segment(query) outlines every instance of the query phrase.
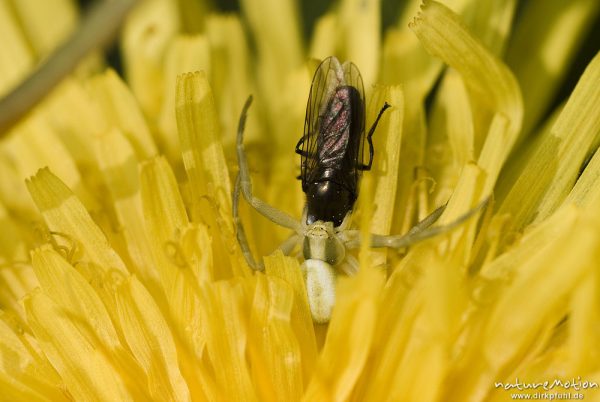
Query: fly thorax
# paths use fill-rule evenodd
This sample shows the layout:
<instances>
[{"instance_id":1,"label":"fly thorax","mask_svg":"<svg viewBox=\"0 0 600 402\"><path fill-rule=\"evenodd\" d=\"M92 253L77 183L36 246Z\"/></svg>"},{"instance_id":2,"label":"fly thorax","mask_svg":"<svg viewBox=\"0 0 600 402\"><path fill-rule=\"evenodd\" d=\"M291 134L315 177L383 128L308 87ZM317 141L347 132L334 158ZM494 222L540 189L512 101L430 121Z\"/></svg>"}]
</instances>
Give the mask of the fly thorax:
<instances>
[{"instance_id":1,"label":"fly thorax","mask_svg":"<svg viewBox=\"0 0 600 402\"><path fill-rule=\"evenodd\" d=\"M307 223L311 224L318 221L331 222L337 226L339 226L348 212L352 209L356 198L354 194L345 186L328 176L335 173L339 174L339 172L332 169L324 169L321 173L318 182L311 183L306 190L307 202Z\"/></svg>"},{"instance_id":2,"label":"fly thorax","mask_svg":"<svg viewBox=\"0 0 600 402\"><path fill-rule=\"evenodd\" d=\"M301 266L304 276L308 301L313 321L320 324L329 322L335 302L336 290L336 280L335 269L330 265L322 260L312 259L306 259Z\"/></svg>"},{"instance_id":3,"label":"fly thorax","mask_svg":"<svg viewBox=\"0 0 600 402\"><path fill-rule=\"evenodd\" d=\"M335 234L332 222L326 222L318 221L309 225L305 233L303 248L304 260L314 259L324 261L331 265L336 265L344 259L345 255L345 248L342 242Z\"/></svg>"}]
</instances>

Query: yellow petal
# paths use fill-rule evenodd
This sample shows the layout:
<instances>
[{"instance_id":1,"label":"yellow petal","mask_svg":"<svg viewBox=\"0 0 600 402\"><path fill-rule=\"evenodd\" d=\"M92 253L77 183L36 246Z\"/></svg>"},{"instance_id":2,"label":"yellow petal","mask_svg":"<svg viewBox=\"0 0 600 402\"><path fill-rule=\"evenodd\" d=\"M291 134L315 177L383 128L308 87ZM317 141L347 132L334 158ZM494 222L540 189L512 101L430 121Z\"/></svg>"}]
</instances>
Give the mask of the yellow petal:
<instances>
[{"instance_id":1,"label":"yellow petal","mask_svg":"<svg viewBox=\"0 0 600 402\"><path fill-rule=\"evenodd\" d=\"M133 11L127 20L122 32L122 43L125 69L127 80L144 113L150 119L154 121L159 114L162 102L163 79L162 72L165 51L169 43L180 28L180 22L178 17L179 11L177 3L169 0L153 0L143 2Z\"/></svg>"},{"instance_id":2,"label":"yellow petal","mask_svg":"<svg viewBox=\"0 0 600 402\"><path fill-rule=\"evenodd\" d=\"M158 291L160 287L157 269L156 249L151 245L144 219L140 193L140 183L137 158L132 147L123 134L118 129L113 129L98 138L95 144L99 167L102 171L106 183L114 204L116 215L126 242L126 246L133 263L132 271L139 275L149 285Z\"/></svg>"},{"instance_id":3,"label":"yellow petal","mask_svg":"<svg viewBox=\"0 0 600 402\"><path fill-rule=\"evenodd\" d=\"M489 175L486 192L490 191L502 166L513 146L521 129L523 111L521 95L517 82L506 66L486 49L482 44L469 33L454 13L439 3L427 0L424 4L422 10L411 25L413 30L427 50L435 56L440 58L459 72L479 102L496 113L491 122L487 138L479 157L480 165Z\"/></svg>"},{"instance_id":4,"label":"yellow petal","mask_svg":"<svg viewBox=\"0 0 600 402\"><path fill-rule=\"evenodd\" d=\"M91 400L109 400L132 401L133 397L127 389L122 377L116 370L104 350L96 348L82 332L78 325L62 308L40 292L36 292L24 301L29 324L33 331L45 354L61 377L70 395L75 399L84 401Z\"/></svg>"},{"instance_id":5,"label":"yellow petal","mask_svg":"<svg viewBox=\"0 0 600 402\"><path fill-rule=\"evenodd\" d=\"M157 268L165 292L169 293L174 283L175 272L167 257L167 244L178 242L178 235L188 224L187 216L174 174L164 157L157 157L142 164L140 181L143 212L148 231L148 238L152 248L156 250L156 257L158 261Z\"/></svg>"},{"instance_id":6,"label":"yellow petal","mask_svg":"<svg viewBox=\"0 0 600 402\"><path fill-rule=\"evenodd\" d=\"M230 144L234 144L237 131L237 125L241 108L247 98L253 91L253 83L250 72L251 63L248 42L240 16L233 14L220 15L212 14L207 19L206 33L211 47L211 85L213 89L221 125L222 141L225 147Z\"/></svg>"},{"instance_id":7,"label":"yellow petal","mask_svg":"<svg viewBox=\"0 0 600 402\"><path fill-rule=\"evenodd\" d=\"M427 50L435 56L440 58L461 73L468 86L477 92L481 100L488 104L492 109L500 112L510 120L513 132L517 133L520 127L522 115L521 98L519 88L514 78L506 66L495 57L475 38L471 35L453 12L441 4L430 0L426 0L423 5L422 10L417 16L411 26L413 30Z\"/></svg>"},{"instance_id":8,"label":"yellow petal","mask_svg":"<svg viewBox=\"0 0 600 402\"><path fill-rule=\"evenodd\" d=\"M161 136L160 141L165 149L165 153L169 156L171 160L179 160L182 150L178 135L176 118L175 114L176 102L176 92L177 88L176 81L178 75L192 71L203 71L208 76L210 76L211 56L208 39L205 35L185 36L180 35L174 38L168 47L165 55L164 72L164 80L163 99L161 111L158 121Z\"/></svg>"},{"instance_id":9,"label":"yellow petal","mask_svg":"<svg viewBox=\"0 0 600 402\"><path fill-rule=\"evenodd\" d=\"M564 202L565 205L574 204L583 206L592 205L598 205L600 202L600 185L597 183L600 178L600 153L595 151L594 155L587 165Z\"/></svg>"},{"instance_id":10,"label":"yellow petal","mask_svg":"<svg viewBox=\"0 0 600 402\"><path fill-rule=\"evenodd\" d=\"M588 276L582 280L572 298L571 303L571 312L568 323L569 329L569 339L567 345L569 355L567 360L571 372L575 377L578 373L586 373L596 369L595 363L600 355L599 344L599 331L598 325L600 321L599 313L595 306L600 297L598 277L596 270L592 269Z\"/></svg>"},{"instance_id":11,"label":"yellow petal","mask_svg":"<svg viewBox=\"0 0 600 402\"><path fill-rule=\"evenodd\" d=\"M22 333L23 329L12 323L7 313L0 314L0 343L1 347L0 358L0 392L5 400L18 400L45 401L49 400L68 401L67 397L60 388L61 384L61 379L45 357L38 355L33 351Z\"/></svg>"},{"instance_id":12,"label":"yellow petal","mask_svg":"<svg viewBox=\"0 0 600 402\"><path fill-rule=\"evenodd\" d=\"M113 70L110 69L102 74L96 76L90 80L90 90L92 99L98 104L106 119L109 128L117 126L124 133L134 150L138 158L145 159L156 155L158 152L155 145L148 126L135 99L129 89Z\"/></svg>"},{"instance_id":13,"label":"yellow petal","mask_svg":"<svg viewBox=\"0 0 600 402\"><path fill-rule=\"evenodd\" d=\"M115 328L112 320L117 318L113 310L112 292L107 295L111 300L106 300L107 294L103 289L95 289L81 273L72 266L60 255L48 246L44 246L32 252L32 263L44 294L50 298L56 306L62 309L64 315L70 318L81 334L93 348L99 351L112 360L114 369L120 372L131 392L139 395L144 395L145 379L128 351L122 347L120 338L123 328ZM112 312L114 317L109 316Z\"/></svg>"},{"instance_id":14,"label":"yellow petal","mask_svg":"<svg viewBox=\"0 0 600 402\"><path fill-rule=\"evenodd\" d=\"M204 287L203 291L207 304L207 315L203 318L211 330L207 332L207 351L214 370L216 385L223 401L257 401L258 399L252 383L251 375L245 358L248 339L247 331L244 324L245 320L243 307L250 305L251 301L245 297L243 287L239 281L231 282L220 281L211 286Z\"/></svg>"},{"instance_id":15,"label":"yellow petal","mask_svg":"<svg viewBox=\"0 0 600 402\"><path fill-rule=\"evenodd\" d=\"M157 267L167 305L172 315L178 336L183 339L185 347L190 351L190 360L201 360L205 342L202 301L197 292L198 281L206 281L212 279L213 273L212 245L208 230L202 225L189 225L184 205L181 199L174 175L165 159L160 157L142 164L141 187L143 206L149 233L149 241L156 253ZM196 363L192 361L185 361L186 367L194 367Z\"/></svg>"},{"instance_id":16,"label":"yellow petal","mask_svg":"<svg viewBox=\"0 0 600 402\"><path fill-rule=\"evenodd\" d=\"M311 58L322 60L335 53L337 19L335 13L329 13L322 16L316 21L310 47L309 54Z\"/></svg>"},{"instance_id":17,"label":"yellow petal","mask_svg":"<svg viewBox=\"0 0 600 402\"><path fill-rule=\"evenodd\" d=\"M377 75L379 71L380 49L380 22L381 8L380 1L374 0L344 0L339 3L338 18L338 25L337 34L340 38L341 46L341 53L345 59L350 60L356 64L359 68L364 81L366 93L371 94L371 87L375 83Z\"/></svg>"},{"instance_id":18,"label":"yellow petal","mask_svg":"<svg viewBox=\"0 0 600 402\"><path fill-rule=\"evenodd\" d=\"M384 102L388 102L392 107L386 111L380 121L373 139L375 154L373 162L373 171L375 178L375 193L372 198L376 201L376 207L372 219L371 232L379 234L389 234L395 207L398 175L400 164L400 154L401 148L404 101L402 90L398 85L391 87L377 87L371 97L369 105L368 122L373 122Z\"/></svg>"},{"instance_id":19,"label":"yellow petal","mask_svg":"<svg viewBox=\"0 0 600 402\"><path fill-rule=\"evenodd\" d=\"M142 164L141 173L141 190L144 212L147 221L153 236L158 238L158 243L163 243L174 238L177 231L181 230L188 224L188 220L184 204L183 204L175 176L168 163L163 157L157 157Z\"/></svg>"},{"instance_id":20,"label":"yellow petal","mask_svg":"<svg viewBox=\"0 0 600 402\"><path fill-rule=\"evenodd\" d=\"M423 275L412 281L409 286L395 282L395 288L389 284L384 293L384 301L381 305L386 307L379 314L378 330L372 344L379 346L374 352L372 364L374 368L364 380L362 386L365 399L375 401L384 399L412 401L435 401L440 397L443 384L451 364L449 351L456 340L467 299L462 291L461 284L461 273L452 267L454 262L451 258L443 259L434 250L423 247L423 255L416 265L404 264L403 271L412 271L412 277L416 274L415 270L424 267ZM396 271L396 279L403 275Z\"/></svg>"},{"instance_id":21,"label":"yellow petal","mask_svg":"<svg viewBox=\"0 0 600 402\"><path fill-rule=\"evenodd\" d=\"M301 358L301 350L297 339L292 329L290 320L294 297L294 293L291 287L283 281L277 278L261 275L256 275L256 283L250 319L251 326L248 345L250 357L250 364L253 370L255 385L262 401L299 400L302 394L303 384Z\"/></svg>"},{"instance_id":22,"label":"yellow petal","mask_svg":"<svg viewBox=\"0 0 600 402\"><path fill-rule=\"evenodd\" d=\"M136 359L148 377L148 384L150 393L153 398L159 400L172 400L176 401L189 400L190 396L187 385L182 376L178 366L175 344L166 321L148 291L133 277L118 287L116 296L118 316L128 345Z\"/></svg>"},{"instance_id":23,"label":"yellow petal","mask_svg":"<svg viewBox=\"0 0 600 402\"><path fill-rule=\"evenodd\" d=\"M70 0L53 0L40 3L35 0L21 0L23 1L14 2L13 5L27 37L28 41L35 51L38 57L42 58L48 54L58 45L67 39L68 35L74 30L78 21L78 16L76 7Z\"/></svg>"},{"instance_id":24,"label":"yellow petal","mask_svg":"<svg viewBox=\"0 0 600 402\"><path fill-rule=\"evenodd\" d=\"M55 130L77 164L87 170L86 173L90 174L95 173L96 162L93 143L89 138L107 130L106 118L99 106L91 96L91 92L77 79L67 79L57 87L50 96L43 111L46 118Z\"/></svg>"},{"instance_id":25,"label":"yellow petal","mask_svg":"<svg viewBox=\"0 0 600 402\"><path fill-rule=\"evenodd\" d=\"M93 288L86 279L55 251L46 246L32 252L32 264L44 293L59 307L63 308L63 313L83 327L89 326L88 330L81 332L91 344L98 342L105 351L112 351L119 347L120 343L116 332L106 309Z\"/></svg>"},{"instance_id":26,"label":"yellow petal","mask_svg":"<svg viewBox=\"0 0 600 402\"><path fill-rule=\"evenodd\" d=\"M375 332L376 312L383 283L383 272L367 266L361 266L359 273L351 279L343 278L338 279L337 301L329 327L326 341L315 369L315 373L303 396L303 401L343 401L350 397L352 391L367 362L367 358L371 350L373 337Z\"/></svg>"},{"instance_id":27,"label":"yellow petal","mask_svg":"<svg viewBox=\"0 0 600 402\"><path fill-rule=\"evenodd\" d=\"M461 76L454 70L447 70L444 75L436 96L431 113L427 144L427 165L436 181L432 197L436 200L435 205L440 205L448 200L457 184L461 171L466 164L474 160L482 145L484 133L475 130L473 115L469 93Z\"/></svg>"},{"instance_id":28,"label":"yellow petal","mask_svg":"<svg viewBox=\"0 0 600 402\"><path fill-rule=\"evenodd\" d=\"M509 37L517 4L517 0L490 0L492 1L480 2L475 1L470 2L471 10L467 9L464 15L469 24L469 28L475 37L479 38L484 45L494 54L501 57L507 41Z\"/></svg>"},{"instance_id":29,"label":"yellow petal","mask_svg":"<svg viewBox=\"0 0 600 402\"><path fill-rule=\"evenodd\" d=\"M65 244L70 248L81 246L82 260L94 263L104 274L112 269L127 273L126 267L116 252L112 249L103 233L94 222L85 208L69 188L47 168L39 170L37 174L29 179L26 183L32 198L42 214L50 230L68 237L77 243Z\"/></svg>"},{"instance_id":30,"label":"yellow petal","mask_svg":"<svg viewBox=\"0 0 600 402\"><path fill-rule=\"evenodd\" d=\"M231 215L231 187L228 171L219 137L219 128L213 96L205 74L200 72L178 75L176 107L177 120L181 143L183 160L189 177L194 198L198 199L211 194L222 210L221 214L227 214L228 219ZM226 221L231 226L231 218Z\"/></svg>"},{"instance_id":31,"label":"yellow petal","mask_svg":"<svg viewBox=\"0 0 600 402\"><path fill-rule=\"evenodd\" d=\"M273 111L278 109L278 99L289 73L301 65L303 58L302 42L296 2L283 2L276 0L243 0L240 4L258 46L257 75L264 102L267 106L267 110Z\"/></svg>"},{"instance_id":32,"label":"yellow petal","mask_svg":"<svg viewBox=\"0 0 600 402\"><path fill-rule=\"evenodd\" d=\"M48 124L48 120L43 115L35 115L17 128L15 134L2 143L2 153L8 164L16 171L12 175L19 185L6 195L10 203L19 202L24 206L28 204L29 200L17 201L17 199L25 198L26 189L22 184L23 180L32 175L39 169L47 166L63 179L68 186L73 189L88 208L94 207L95 203L89 193L83 186L82 179L74 160L60 140L55 130Z\"/></svg>"},{"instance_id":33,"label":"yellow petal","mask_svg":"<svg viewBox=\"0 0 600 402\"><path fill-rule=\"evenodd\" d=\"M566 196L569 192L574 181L577 177L588 152L598 141L600 129L600 53L598 53L587 67L557 120L552 128L552 132L559 138L564 140L564 146L559 149L558 154L551 156L559 161L557 173L543 197L536 220L540 220L549 215Z\"/></svg>"},{"instance_id":34,"label":"yellow petal","mask_svg":"<svg viewBox=\"0 0 600 402\"><path fill-rule=\"evenodd\" d=\"M211 227L211 235L215 241L215 258L223 262L222 269L217 273L227 277L230 269L226 261L230 262L232 271L238 275L246 275L250 272L238 263L240 255L237 246L237 240L234 235L231 202L231 187L228 170L219 134L219 128L213 96L205 74L201 72L178 75L177 85L176 114L181 143L183 160L189 180L192 198L191 217L193 221L200 221Z\"/></svg>"},{"instance_id":35,"label":"yellow petal","mask_svg":"<svg viewBox=\"0 0 600 402\"><path fill-rule=\"evenodd\" d=\"M521 362L527 359L542 335L553 329L564 316L568 306L563 302L577 289L576 285L589 273L592 266L590 262L596 259L600 237L596 219L573 208L564 208L530 233L517 248L491 264L497 268L502 264L514 277L500 293L494 293L493 287L482 291L493 299L494 294L498 294L494 303L489 306L490 310L484 315L485 321L482 336L468 342L470 352L465 353L468 357L455 374L452 396L458 400L467 400L490 392L492 385L502 374L511 372ZM514 271L516 265L519 269Z\"/></svg>"},{"instance_id":36,"label":"yellow petal","mask_svg":"<svg viewBox=\"0 0 600 402\"><path fill-rule=\"evenodd\" d=\"M461 179L457 184L454 192L445 209L443 214L438 221L439 225L449 224L458 219L472 208L476 208L481 201L487 197L484 189L488 178L485 173L478 165L471 163L464 166L461 173ZM472 257L472 252L478 228L478 220L474 217L457 229L453 230L449 236L448 242L444 243L442 238L436 239L446 245L449 254L461 262L462 266L468 266Z\"/></svg>"},{"instance_id":37,"label":"yellow petal","mask_svg":"<svg viewBox=\"0 0 600 402\"><path fill-rule=\"evenodd\" d=\"M383 62L381 68L380 82L386 84L403 84L405 93L416 99L424 99L431 89L440 73L444 64L427 53L413 33L404 29L392 29L386 31L383 47ZM409 64L407 60L411 61Z\"/></svg>"},{"instance_id":38,"label":"yellow petal","mask_svg":"<svg viewBox=\"0 0 600 402\"><path fill-rule=\"evenodd\" d=\"M0 304L4 312L10 312L16 315L24 325L26 321L20 300L29 292L39 286L37 279L33 270L29 264L22 262L9 265L4 265L0 267Z\"/></svg>"},{"instance_id":39,"label":"yellow petal","mask_svg":"<svg viewBox=\"0 0 600 402\"><path fill-rule=\"evenodd\" d=\"M432 175L436 182L434 197L437 206L447 201L456 185L461 171L466 163L476 159L480 152L485 138L488 134L487 127L489 123L482 109L478 102L474 102L467 86L469 78L453 69L447 69L444 75L442 83L436 93L436 102L430 119L432 121L427 142L429 156L427 166L432 168ZM456 11L468 26L472 36L480 40L490 54L501 57L514 13L515 1L494 0L485 2L445 2L448 7ZM495 149L488 145L488 149Z\"/></svg>"},{"instance_id":40,"label":"yellow petal","mask_svg":"<svg viewBox=\"0 0 600 402\"><path fill-rule=\"evenodd\" d=\"M207 18L213 14L215 5L211 0L184 0L179 3L181 9L179 17L186 32L201 32L205 27Z\"/></svg>"},{"instance_id":41,"label":"yellow petal","mask_svg":"<svg viewBox=\"0 0 600 402\"><path fill-rule=\"evenodd\" d=\"M26 245L24 239L24 234L19 227L19 221L10 216L8 211L0 201L0 227L5 228L0 234L0 262L19 261L26 260Z\"/></svg>"},{"instance_id":42,"label":"yellow petal","mask_svg":"<svg viewBox=\"0 0 600 402\"><path fill-rule=\"evenodd\" d=\"M4 1L0 3L0 35L3 39L3 45L0 51L0 94L4 95L22 79L28 72L33 65L34 61L33 55L26 38L20 28L8 2Z\"/></svg>"},{"instance_id":43,"label":"yellow petal","mask_svg":"<svg viewBox=\"0 0 600 402\"><path fill-rule=\"evenodd\" d=\"M537 125L551 103L562 82L572 65L573 59L591 29L596 17L600 11L600 2L585 0L564 1L558 0L547 0L545 1L529 1L523 4L520 17L512 35L506 56L507 63L511 68L522 88L525 110L523 126L524 135Z\"/></svg>"},{"instance_id":44,"label":"yellow petal","mask_svg":"<svg viewBox=\"0 0 600 402\"><path fill-rule=\"evenodd\" d=\"M600 128L600 55L596 55L581 78L561 113L549 132L543 136L543 140L522 168L522 172L517 178L509 193L500 205L499 213L511 213L514 217L514 226L517 230L534 218L539 221L545 218L556 209L570 192L590 148L594 143ZM575 201L584 196L576 194L589 192L589 188L582 187L592 179L587 175L570 199Z\"/></svg>"},{"instance_id":45,"label":"yellow petal","mask_svg":"<svg viewBox=\"0 0 600 402\"><path fill-rule=\"evenodd\" d=\"M187 264L191 264L192 271L198 280L205 280L212 279L212 261L211 238L206 228L202 225L189 225L184 203L181 198L175 177L165 158L159 157L144 163L142 167L141 178L141 189L143 209L149 233L149 238L153 247L157 252L156 258L161 262L158 267L165 291L170 294L177 274L175 269L188 269ZM177 246L174 251L171 246Z\"/></svg>"},{"instance_id":46,"label":"yellow petal","mask_svg":"<svg viewBox=\"0 0 600 402\"><path fill-rule=\"evenodd\" d=\"M310 309L308 303L305 285L301 270L297 259L284 256L280 250L271 255L264 257L265 271L267 275L277 277L289 284L294 290L294 302L291 313L291 326L295 333L300 346L303 378L303 384L307 384L314 371L315 362L317 357L317 346Z\"/></svg>"}]
</instances>

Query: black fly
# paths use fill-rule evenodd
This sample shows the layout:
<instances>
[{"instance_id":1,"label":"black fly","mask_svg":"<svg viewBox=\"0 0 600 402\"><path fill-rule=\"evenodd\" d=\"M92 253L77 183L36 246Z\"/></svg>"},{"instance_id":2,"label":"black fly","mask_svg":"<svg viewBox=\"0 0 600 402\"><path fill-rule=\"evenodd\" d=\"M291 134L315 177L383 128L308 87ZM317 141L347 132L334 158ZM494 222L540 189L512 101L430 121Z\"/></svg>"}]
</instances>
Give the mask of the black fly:
<instances>
[{"instance_id":1,"label":"black fly","mask_svg":"<svg viewBox=\"0 0 600 402\"><path fill-rule=\"evenodd\" d=\"M372 136L382 114L389 106L386 102L368 133L365 137L365 98L362 78L356 66L349 61L341 65L335 57L329 57L322 62L316 71L311 88L306 113L304 133L296 146L296 152L301 155L301 171L302 187L307 197L307 210L306 223L311 224L317 221L332 222L337 228L352 209L357 197L360 172L371 169L374 154ZM368 144L368 162L364 163L365 138Z\"/></svg>"}]
</instances>

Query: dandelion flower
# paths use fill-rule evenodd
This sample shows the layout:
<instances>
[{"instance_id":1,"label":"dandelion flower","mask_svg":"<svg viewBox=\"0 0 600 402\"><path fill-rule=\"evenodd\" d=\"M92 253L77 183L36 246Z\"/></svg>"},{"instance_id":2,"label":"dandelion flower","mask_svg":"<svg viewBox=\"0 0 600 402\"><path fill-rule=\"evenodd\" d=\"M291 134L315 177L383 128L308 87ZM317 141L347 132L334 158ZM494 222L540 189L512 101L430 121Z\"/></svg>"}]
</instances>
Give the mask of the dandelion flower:
<instances>
[{"instance_id":1,"label":"dandelion flower","mask_svg":"<svg viewBox=\"0 0 600 402\"><path fill-rule=\"evenodd\" d=\"M398 11L389 2L343 0L319 16L308 36L303 35L298 3L289 1L243 0L240 13L223 14L206 1L147 0L138 4L125 21L119 38L124 75L107 68L98 52L87 55L55 89L33 85L45 97L39 105L9 114L1 101L0 184L0 400L15 401L71 400L276 401L502 401L529 394L571 393L598 399L600 376L600 279L600 157L596 151L600 132L600 54L592 55L564 97L560 88L600 14L600 3L594 0L461 2L410 1ZM240 211L252 252L264 262L265 272L253 272L246 263L236 238L231 196L236 173L235 140L238 118L246 97L253 93L257 104L248 116L245 141L255 193L270 204L300 218L303 201L293 149L300 135L315 61L331 55L354 62L362 72L367 98L367 126L385 101L392 105L374 135L375 159L372 171L364 175L353 223L363 237L404 233L438 207L448 204L436 225L450 224L474 208L477 214L456 227L404 250L370 249L365 241L356 255L360 268L355 276L337 275L337 301L329 324L313 324L298 255L272 251L290 235L241 202ZM0 1L0 93L8 94L71 37L81 18L69 0L38 1ZM475 208L488 198L492 202L481 214Z\"/></svg>"}]
</instances>

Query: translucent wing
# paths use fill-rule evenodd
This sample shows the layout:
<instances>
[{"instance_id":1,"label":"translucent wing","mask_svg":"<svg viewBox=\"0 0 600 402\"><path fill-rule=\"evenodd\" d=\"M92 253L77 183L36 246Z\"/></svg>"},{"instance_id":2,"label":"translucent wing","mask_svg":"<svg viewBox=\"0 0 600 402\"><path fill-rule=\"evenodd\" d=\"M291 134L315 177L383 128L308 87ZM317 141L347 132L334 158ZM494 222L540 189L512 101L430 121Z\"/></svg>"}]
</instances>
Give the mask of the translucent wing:
<instances>
[{"instance_id":1,"label":"translucent wing","mask_svg":"<svg viewBox=\"0 0 600 402\"><path fill-rule=\"evenodd\" d=\"M353 185L353 190L357 195L357 188L362 170L361 166L363 166L369 161L364 159L368 157L368 149L365 151L365 132L366 106L364 88L362 77L356 65L351 62L344 62L343 67L345 84L354 87L358 92L361 101L354 106L355 110L352 112L356 114L354 121L355 126L350 134L357 137L350 139L349 149L347 151L347 164L345 167L348 172L348 178L352 180L348 185Z\"/></svg>"},{"instance_id":2,"label":"translucent wing","mask_svg":"<svg viewBox=\"0 0 600 402\"><path fill-rule=\"evenodd\" d=\"M321 117L325 111L328 100L339 83L343 78L343 71L339 62L335 57L329 57L322 61L316 71L312 83L307 104L303 137L302 136L295 150L301 155L301 175L303 191L306 191L306 187L310 176L310 172L314 170L318 162L317 145L317 137L319 132L321 121Z\"/></svg>"}]
</instances>

